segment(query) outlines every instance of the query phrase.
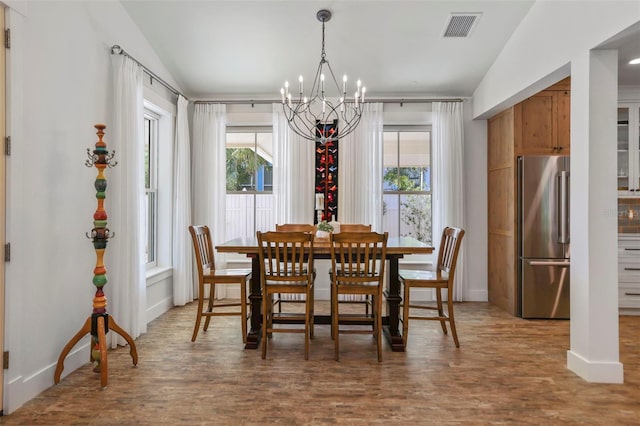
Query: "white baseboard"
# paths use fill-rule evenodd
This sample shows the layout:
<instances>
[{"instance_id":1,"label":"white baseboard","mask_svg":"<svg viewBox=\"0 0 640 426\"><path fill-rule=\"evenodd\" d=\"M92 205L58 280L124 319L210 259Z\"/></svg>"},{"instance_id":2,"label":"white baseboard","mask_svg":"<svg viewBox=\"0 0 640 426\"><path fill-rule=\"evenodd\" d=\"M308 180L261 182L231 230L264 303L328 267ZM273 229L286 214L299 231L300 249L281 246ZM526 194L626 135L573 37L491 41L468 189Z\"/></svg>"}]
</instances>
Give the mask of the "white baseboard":
<instances>
[{"instance_id":1,"label":"white baseboard","mask_svg":"<svg viewBox=\"0 0 640 426\"><path fill-rule=\"evenodd\" d=\"M3 410L4 414L8 414L19 408L27 402L34 398L44 390L54 385L54 376L57 362L48 366L28 377L20 376L11 379L5 384L4 393L5 397ZM64 369L61 375L61 382L69 374L89 362L90 346L90 340L88 336L79 342L66 357L64 361Z\"/></svg>"},{"instance_id":2,"label":"white baseboard","mask_svg":"<svg viewBox=\"0 0 640 426\"><path fill-rule=\"evenodd\" d=\"M624 381L623 364L619 362L604 362L600 361L596 362L588 360L573 351L569 350L567 353L567 367L579 376L588 382L597 383L605 383L622 384Z\"/></svg>"},{"instance_id":3,"label":"white baseboard","mask_svg":"<svg viewBox=\"0 0 640 426\"><path fill-rule=\"evenodd\" d=\"M151 306L147 308L146 315L147 324L152 321L168 311L173 308L173 296L167 297Z\"/></svg>"}]
</instances>

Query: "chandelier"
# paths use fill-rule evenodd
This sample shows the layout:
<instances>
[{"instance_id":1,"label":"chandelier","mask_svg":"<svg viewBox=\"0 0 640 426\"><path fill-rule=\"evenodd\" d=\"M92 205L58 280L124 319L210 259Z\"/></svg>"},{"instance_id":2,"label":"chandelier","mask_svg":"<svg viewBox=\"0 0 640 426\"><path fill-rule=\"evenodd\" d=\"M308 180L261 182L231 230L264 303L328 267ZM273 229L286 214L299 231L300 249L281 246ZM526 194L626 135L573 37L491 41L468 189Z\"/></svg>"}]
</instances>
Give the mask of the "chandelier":
<instances>
[{"instance_id":1,"label":"chandelier","mask_svg":"<svg viewBox=\"0 0 640 426\"><path fill-rule=\"evenodd\" d=\"M316 15L318 20L322 22L322 53L315 77L311 86L311 91L308 97L304 95L303 75L299 75L299 94L293 96L288 81L285 81L284 86L280 90L283 109L291 130L303 138L324 143L343 137L354 131L360 121L365 97L366 88L357 80L355 91L348 96L347 91L348 76L344 75L340 86L329 63L326 58L325 47L325 22L329 21L332 15L329 10L319 10ZM339 120L337 133L334 126Z\"/></svg>"}]
</instances>

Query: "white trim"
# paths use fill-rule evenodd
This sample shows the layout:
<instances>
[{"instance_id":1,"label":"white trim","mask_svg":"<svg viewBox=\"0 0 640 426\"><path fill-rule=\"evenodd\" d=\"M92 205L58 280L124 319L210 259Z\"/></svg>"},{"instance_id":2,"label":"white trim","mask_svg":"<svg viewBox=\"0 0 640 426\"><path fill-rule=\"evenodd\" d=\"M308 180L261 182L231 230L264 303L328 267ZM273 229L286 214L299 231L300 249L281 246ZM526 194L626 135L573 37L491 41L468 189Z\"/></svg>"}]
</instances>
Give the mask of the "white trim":
<instances>
[{"instance_id":1,"label":"white trim","mask_svg":"<svg viewBox=\"0 0 640 426\"><path fill-rule=\"evenodd\" d=\"M607 383L622 384L624 381L623 364L619 362L594 361L590 361L584 358L569 349L567 352L567 367L579 376L588 382L599 383Z\"/></svg>"}]
</instances>

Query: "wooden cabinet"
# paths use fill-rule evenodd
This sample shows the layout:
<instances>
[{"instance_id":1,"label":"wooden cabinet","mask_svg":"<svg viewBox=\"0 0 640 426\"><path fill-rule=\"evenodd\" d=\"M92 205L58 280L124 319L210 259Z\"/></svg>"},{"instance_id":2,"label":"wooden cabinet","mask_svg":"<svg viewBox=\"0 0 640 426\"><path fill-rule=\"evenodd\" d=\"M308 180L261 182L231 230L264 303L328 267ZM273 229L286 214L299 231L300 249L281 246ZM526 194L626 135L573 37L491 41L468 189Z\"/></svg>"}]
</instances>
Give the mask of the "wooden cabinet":
<instances>
[{"instance_id":1,"label":"wooden cabinet","mask_svg":"<svg viewBox=\"0 0 640 426\"><path fill-rule=\"evenodd\" d=\"M519 315L517 283L517 189L517 157L523 155L569 155L570 85L569 79L565 79L557 84L498 114L488 120L488 294L489 302L514 315Z\"/></svg>"},{"instance_id":2,"label":"wooden cabinet","mask_svg":"<svg viewBox=\"0 0 640 426\"><path fill-rule=\"evenodd\" d=\"M555 154L567 156L570 152L570 90L561 88L566 86L563 81L527 99L520 104L519 112L521 116L521 144L518 148L519 154L530 155L551 155Z\"/></svg>"},{"instance_id":3,"label":"wooden cabinet","mask_svg":"<svg viewBox=\"0 0 640 426\"><path fill-rule=\"evenodd\" d=\"M489 119L488 126L488 256L489 263L488 268L488 296L490 302L513 314L516 314L516 296L514 283L516 262L515 241L516 236L515 219L515 182L514 141L514 108L510 108Z\"/></svg>"},{"instance_id":4,"label":"wooden cabinet","mask_svg":"<svg viewBox=\"0 0 640 426\"><path fill-rule=\"evenodd\" d=\"M619 269L618 277L619 307L622 311L632 309L624 313L640 313L640 282L640 236L619 235L619 253L618 257Z\"/></svg>"},{"instance_id":5,"label":"wooden cabinet","mask_svg":"<svg viewBox=\"0 0 640 426\"><path fill-rule=\"evenodd\" d=\"M621 103L618 108L617 127L618 179L618 189L621 195L633 195L637 196L640 189L640 102L629 102L627 103Z\"/></svg>"}]
</instances>

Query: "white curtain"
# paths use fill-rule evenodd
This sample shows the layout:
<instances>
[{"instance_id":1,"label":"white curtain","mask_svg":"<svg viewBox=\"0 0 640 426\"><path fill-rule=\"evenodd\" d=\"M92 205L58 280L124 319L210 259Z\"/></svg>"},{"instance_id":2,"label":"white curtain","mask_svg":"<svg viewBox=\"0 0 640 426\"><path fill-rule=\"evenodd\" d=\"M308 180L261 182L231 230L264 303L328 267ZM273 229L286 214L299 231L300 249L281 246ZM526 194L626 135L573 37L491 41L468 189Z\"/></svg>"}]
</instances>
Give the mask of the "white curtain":
<instances>
[{"instance_id":1,"label":"white curtain","mask_svg":"<svg viewBox=\"0 0 640 426\"><path fill-rule=\"evenodd\" d=\"M146 331L146 283L144 259L144 212L146 211L144 191L143 120L144 120L142 82L143 70L134 61L123 55L111 55L114 75L114 94L113 131L110 138L112 147L116 152L117 167L113 169L112 177L107 195L109 202L109 194L113 194L109 204L111 210L109 228L115 232L115 237L109 241L106 253L110 262L109 269L109 284L104 288L113 294L107 308L116 322L134 339ZM126 341L113 331L108 335L112 346L125 345Z\"/></svg>"},{"instance_id":2,"label":"white curtain","mask_svg":"<svg viewBox=\"0 0 640 426\"><path fill-rule=\"evenodd\" d=\"M339 188L338 203L338 221L342 223L356 223L371 224L374 231L382 232L382 194L383 144L383 103L366 103L364 107L362 118L356 130L339 141L339 155L338 184Z\"/></svg>"},{"instance_id":3,"label":"white curtain","mask_svg":"<svg viewBox=\"0 0 640 426\"><path fill-rule=\"evenodd\" d=\"M463 147L464 143L463 126L463 102L434 102L432 106L433 116L433 196L432 204L433 208L433 238L437 253L443 228L447 226L465 228L464 215L464 170ZM465 244L463 240L458 259L454 289L454 300L462 302L465 288Z\"/></svg>"},{"instance_id":4,"label":"white curtain","mask_svg":"<svg viewBox=\"0 0 640 426\"><path fill-rule=\"evenodd\" d=\"M302 138L290 130L281 103L273 103L273 189L275 212L274 216L277 224L292 223L314 223L314 194L315 142Z\"/></svg>"},{"instance_id":5,"label":"white curtain","mask_svg":"<svg viewBox=\"0 0 640 426\"><path fill-rule=\"evenodd\" d=\"M191 213L191 170L189 129L187 113L188 101L180 94L177 103L176 132L174 144L174 185L173 208L173 249L172 253L173 267L173 291L174 305L182 305L194 301L194 293L197 293L197 284L194 279L193 262L194 251L190 235L187 227L192 224Z\"/></svg>"},{"instance_id":6,"label":"white curtain","mask_svg":"<svg viewBox=\"0 0 640 426\"><path fill-rule=\"evenodd\" d=\"M220 104L195 104L193 128L192 175L193 199L193 216L194 224L209 226L214 245L224 242L225 238L226 218L226 105ZM224 258L216 253L216 268L225 268Z\"/></svg>"}]
</instances>

